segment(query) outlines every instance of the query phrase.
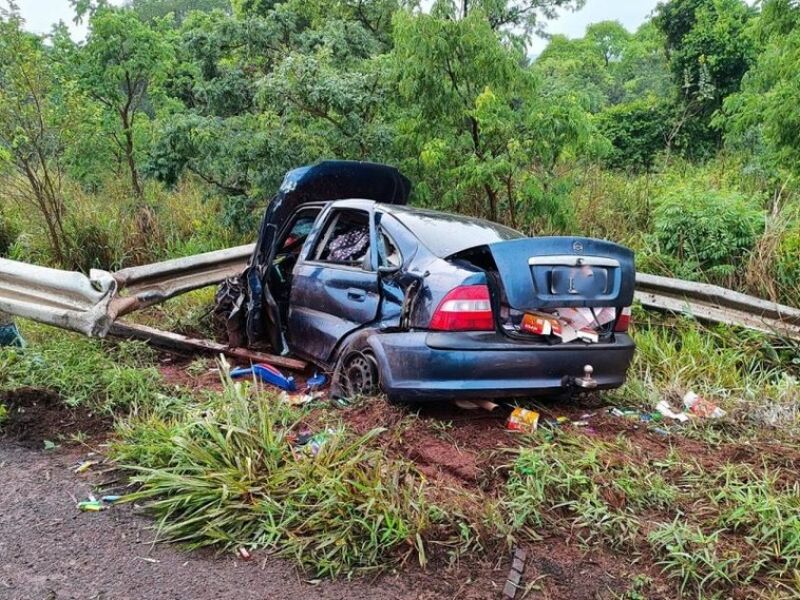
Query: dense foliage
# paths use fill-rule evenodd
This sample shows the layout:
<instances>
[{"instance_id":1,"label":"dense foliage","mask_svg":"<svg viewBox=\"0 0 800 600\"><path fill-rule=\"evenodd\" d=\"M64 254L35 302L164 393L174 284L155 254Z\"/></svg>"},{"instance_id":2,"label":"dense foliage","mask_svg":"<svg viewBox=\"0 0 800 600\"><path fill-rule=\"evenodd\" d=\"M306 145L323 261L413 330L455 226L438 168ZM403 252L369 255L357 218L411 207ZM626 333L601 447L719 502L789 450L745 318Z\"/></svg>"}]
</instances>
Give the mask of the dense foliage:
<instances>
[{"instance_id":1,"label":"dense foliage","mask_svg":"<svg viewBox=\"0 0 800 600\"><path fill-rule=\"evenodd\" d=\"M580 39L553 36L542 54L532 57L528 44L554 14L582 7L582 0L495 0L416 2L405 0L130 0L122 8L100 1L78 0L75 13L89 25L86 40L74 42L62 24L46 36L30 35L12 3L0 15L0 252L8 256L82 269L118 266L253 238L258 215L288 168L326 158L382 161L397 165L413 179L415 203L491 218L530 233L587 233L633 245L647 269L726 284L797 303L799 128L800 6L792 0L766 0L753 7L743 0L665 0L635 32L611 21L592 24Z\"/></svg>"}]
</instances>

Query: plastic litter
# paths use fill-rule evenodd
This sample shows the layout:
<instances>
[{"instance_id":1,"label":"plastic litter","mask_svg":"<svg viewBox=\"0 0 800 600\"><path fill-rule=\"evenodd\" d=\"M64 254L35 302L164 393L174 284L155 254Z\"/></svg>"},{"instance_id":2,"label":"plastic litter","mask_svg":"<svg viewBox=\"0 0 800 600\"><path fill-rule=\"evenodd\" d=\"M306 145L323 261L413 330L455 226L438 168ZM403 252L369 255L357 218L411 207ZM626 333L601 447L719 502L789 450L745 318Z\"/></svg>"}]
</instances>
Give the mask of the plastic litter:
<instances>
[{"instance_id":1,"label":"plastic litter","mask_svg":"<svg viewBox=\"0 0 800 600\"><path fill-rule=\"evenodd\" d=\"M685 422L689 420L688 415L683 412L677 414L672 408L666 400L662 400L655 407L658 412L665 417L681 422Z\"/></svg>"},{"instance_id":2,"label":"plastic litter","mask_svg":"<svg viewBox=\"0 0 800 600\"><path fill-rule=\"evenodd\" d=\"M315 372L313 376L306 381L307 391L312 391L317 390L323 387L327 384L328 379L325 374L319 374Z\"/></svg>"},{"instance_id":3,"label":"plastic litter","mask_svg":"<svg viewBox=\"0 0 800 600\"><path fill-rule=\"evenodd\" d=\"M535 411L517 407L512 412L507 422L506 426L507 430L523 432L532 432L537 429L539 418L539 413Z\"/></svg>"},{"instance_id":4,"label":"plastic litter","mask_svg":"<svg viewBox=\"0 0 800 600\"><path fill-rule=\"evenodd\" d=\"M265 363L253 364L250 368L236 368L230 371L230 376L234 378L246 376L254 376L263 382L277 387L283 390L291 392L296 391L295 378L291 376L285 377L279 370L272 366Z\"/></svg>"},{"instance_id":5,"label":"plastic litter","mask_svg":"<svg viewBox=\"0 0 800 600\"><path fill-rule=\"evenodd\" d=\"M74 473L79 474L83 473L89 470L93 466L100 463L99 461L93 460L86 460L81 463L78 467L74 469Z\"/></svg>"},{"instance_id":6,"label":"plastic litter","mask_svg":"<svg viewBox=\"0 0 800 600\"><path fill-rule=\"evenodd\" d=\"M726 412L711 402L700 396L693 391L688 391L683 398L683 404L686 410L693 415L702 418L720 418L725 416Z\"/></svg>"},{"instance_id":7,"label":"plastic litter","mask_svg":"<svg viewBox=\"0 0 800 600\"><path fill-rule=\"evenodd\" d=\"M0 325L0 346L15 347L23 348L27 345L17 327L14 323L8 323L6 324ZM2 322L2 315L0 315L0 322Z\"/></svg>"},{"instance_id":8,"label":"plastic litter","mask_svg":"<svg viewBox=\"0 0 800 600\"><path fill-rule=\"evenodd\" d=\"M77 508L84 512L98 512L106 509L108 507L101 502L97 500L86 500L84 501L78 502Z\"/></svg>"},{"instance_id":9,"label":"plastic litter","mask_svg":"<svg viewBox=\"0 0 800 600\"><path fill-rule=\"evenodd\" d=\"M494 410L500 406L493 402L486 400L471 401L469 400L455 400L455 404L460 408L467 410L476 410L481 408L490 412Z\"/></svg>"}]
</instances>

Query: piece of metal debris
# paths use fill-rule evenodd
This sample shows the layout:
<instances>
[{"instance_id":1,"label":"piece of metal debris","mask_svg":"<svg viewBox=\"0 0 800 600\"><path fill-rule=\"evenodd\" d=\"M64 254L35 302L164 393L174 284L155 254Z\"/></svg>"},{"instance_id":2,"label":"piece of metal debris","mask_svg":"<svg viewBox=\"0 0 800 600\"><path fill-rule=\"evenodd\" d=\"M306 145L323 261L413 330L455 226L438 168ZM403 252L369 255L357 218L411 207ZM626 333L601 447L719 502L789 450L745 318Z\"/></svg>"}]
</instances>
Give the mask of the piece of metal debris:
<instances>
[{"instance_id":1,"label":"piece of metal debris","mask_svg":"<svg viewBox=\"0 0 800 600\"><path fill-rule=\"evenodd\" d=\"M503 590L503 597L508 600L514 600L521 581L525 566L525 561L527 557L527 552L523 548L517 547L513 550L512 559L512 564L505 584Z\"/></svg>"}]
</instances>

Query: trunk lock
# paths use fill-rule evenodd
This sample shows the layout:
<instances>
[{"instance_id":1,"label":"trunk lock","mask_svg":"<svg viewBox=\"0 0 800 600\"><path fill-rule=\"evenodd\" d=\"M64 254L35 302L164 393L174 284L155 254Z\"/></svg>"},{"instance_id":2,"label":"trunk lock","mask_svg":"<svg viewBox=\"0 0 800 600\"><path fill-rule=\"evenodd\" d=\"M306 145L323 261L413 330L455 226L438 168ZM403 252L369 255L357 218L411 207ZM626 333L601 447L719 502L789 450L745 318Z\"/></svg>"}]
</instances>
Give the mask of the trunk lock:
<instances>
[{"instance_id":1,"label":"trunk lock","mask_svg":"<svg viewBox=\"0 0 800 600\"><path fill-rule=\"evenodd\" d=\"M583 366L584 376L582 377L577 377L573 380L575 385L585 389L595 389L598 385L596 380L592 376L594 370L592 365L587 365Z\"/></svg>"}]
</instances>

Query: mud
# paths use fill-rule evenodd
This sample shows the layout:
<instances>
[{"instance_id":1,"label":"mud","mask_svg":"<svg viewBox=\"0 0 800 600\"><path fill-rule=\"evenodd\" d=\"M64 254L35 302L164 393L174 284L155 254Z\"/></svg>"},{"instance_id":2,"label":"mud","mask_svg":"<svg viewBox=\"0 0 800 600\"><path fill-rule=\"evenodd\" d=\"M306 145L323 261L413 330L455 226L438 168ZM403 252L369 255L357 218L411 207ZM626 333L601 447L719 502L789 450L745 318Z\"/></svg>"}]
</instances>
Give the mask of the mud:
<instances>
[{"instance_id":1,"label":"mud","mask_svg":"<svg viewBox=\"0 0 800 600\"><path fill-rule=\"evenodd\" d=\"M45 441L69 441L70 436L79 434L96 438L105 434L111 424L111 419L107 416L96 414L84 408L72 408L65 405L58 394L50 390L24 387L5 392L0 396L0 400L8 409L7 419L3 425L1 439L13 441L29 448L42 448Z\"/></svg>"}]
</instances>

